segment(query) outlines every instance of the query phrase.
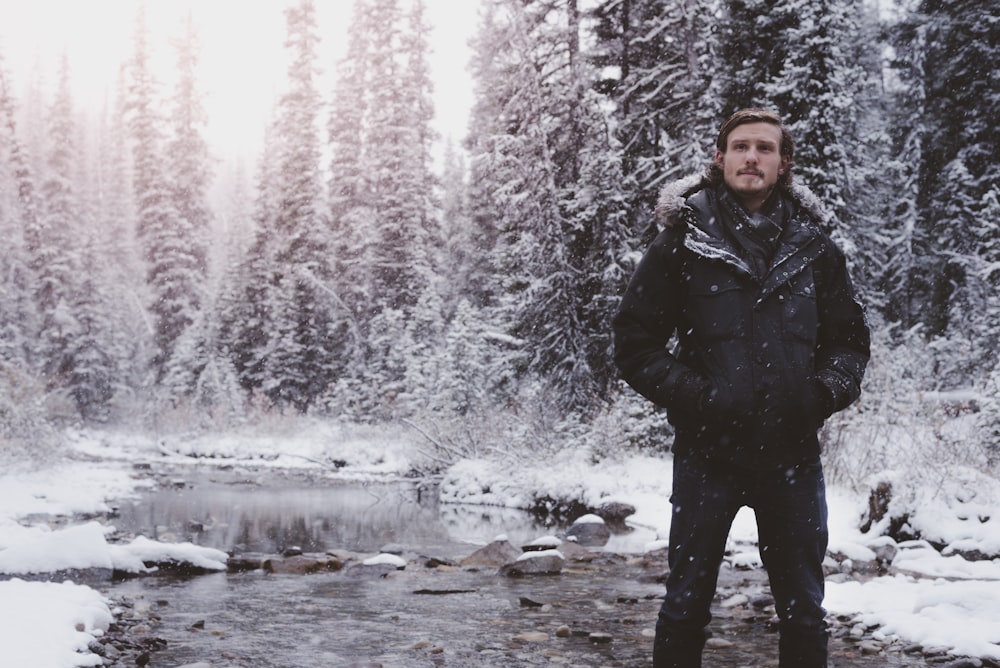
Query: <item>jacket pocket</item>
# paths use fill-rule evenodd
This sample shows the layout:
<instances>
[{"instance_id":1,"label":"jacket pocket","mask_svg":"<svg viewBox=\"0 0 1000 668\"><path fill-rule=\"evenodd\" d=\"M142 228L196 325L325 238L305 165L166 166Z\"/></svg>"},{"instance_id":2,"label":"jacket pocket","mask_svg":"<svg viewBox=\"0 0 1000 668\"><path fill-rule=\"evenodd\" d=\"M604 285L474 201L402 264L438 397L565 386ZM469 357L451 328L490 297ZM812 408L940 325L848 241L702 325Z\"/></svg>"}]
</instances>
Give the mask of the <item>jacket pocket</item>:
<instances>
[{"instance_id":1,"label":"jacket pocket","mask_svg":"<svg viewBox=\"0 0 1000 668\"><path fill-rule=\"evenodd\" d=\"M745 291L733 277L715 277L709 280L691 282L688 291L688 298L685 305L686 315L685 321L690 326L692 338L705 342L728 340L745 337L748 329Z\"/></svg>"},{"instance_id":2,"label":"jacket pocket","mask_svg":"<svg viewBox=\"0 0 1000 668\"><path fill-rule=\"evenodd\" d=\"M815 290L812 278L812 271L808 270L798 276L784 289L779 292L778 297L782 304L781 310L783 331L786 337L794 341L805 342L812 348L817 340L818 326L818 313Z\"/></svg>"}]
</instances>

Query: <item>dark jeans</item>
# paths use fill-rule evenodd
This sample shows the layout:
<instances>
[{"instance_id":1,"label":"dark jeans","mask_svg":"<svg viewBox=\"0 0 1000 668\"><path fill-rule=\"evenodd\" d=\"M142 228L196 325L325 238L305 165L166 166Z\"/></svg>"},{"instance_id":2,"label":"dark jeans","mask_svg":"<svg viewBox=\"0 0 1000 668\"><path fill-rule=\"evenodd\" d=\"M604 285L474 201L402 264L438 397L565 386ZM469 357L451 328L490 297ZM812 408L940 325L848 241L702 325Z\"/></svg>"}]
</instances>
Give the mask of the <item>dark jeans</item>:
<instances>
[{"instance_id":1,"label":"dark jeans","mask_svg":"<svg viewBox=\"0 0 1000 668\"><path fill-rule=\"evenodd\" d=\"M654 651L654 668L699 668L710 612L729 530L737 512L744 504L754 509L757 519L760 553L770 581L779 620L780 668L826 668L827 635L823 605L824 585L822 565L828 541L825 483L820 462L798 465L782 471L756 472L708 462L695 455L684 455L674 460L672 505L673 511L669 543L669 573L666 584L667 592L659 614Z\"/></svg>"}]
</instances>

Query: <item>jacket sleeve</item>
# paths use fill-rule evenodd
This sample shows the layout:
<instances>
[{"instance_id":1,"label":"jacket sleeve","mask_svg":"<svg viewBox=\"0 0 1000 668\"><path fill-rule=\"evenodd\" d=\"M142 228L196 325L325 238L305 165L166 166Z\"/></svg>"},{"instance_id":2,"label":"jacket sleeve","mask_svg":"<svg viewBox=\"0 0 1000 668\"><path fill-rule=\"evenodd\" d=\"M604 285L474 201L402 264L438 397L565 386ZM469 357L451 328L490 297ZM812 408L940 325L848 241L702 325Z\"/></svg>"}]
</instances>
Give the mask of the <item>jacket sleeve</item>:
<instances>
[{"instance_id":1,"label":"jacket sleeve","mask_svg":"<svg viewBox=\"0 0 1000 668\"><path fill-rule=\"evenodd\" d=\"M830 393L833 400L832 407L834 411L842 410L858 399L865 370L870 357L870 332L862 306L858 301L847 269L845 255L828 239L829 251L820 260L819 268L821 275L817 281L817 294L819 325L816 359L816 376Z\"/></svg>"},{"instance_id":2,"label":"jacket sleeve","mask_svg":"<svg viewBox=\"0 0 1000 668\"><path fill-rule=\"evenodd\" d=\"M681 383L681 377L689 370L674 357L667 347L677 327L677 320L680 309L680 250L682 235L676 228L667 228L656 237L639 263L626 289L617 312L612 321L615 362L627 383L639 393L659 406L670 407Z\"/></svg>"}]
</instances>

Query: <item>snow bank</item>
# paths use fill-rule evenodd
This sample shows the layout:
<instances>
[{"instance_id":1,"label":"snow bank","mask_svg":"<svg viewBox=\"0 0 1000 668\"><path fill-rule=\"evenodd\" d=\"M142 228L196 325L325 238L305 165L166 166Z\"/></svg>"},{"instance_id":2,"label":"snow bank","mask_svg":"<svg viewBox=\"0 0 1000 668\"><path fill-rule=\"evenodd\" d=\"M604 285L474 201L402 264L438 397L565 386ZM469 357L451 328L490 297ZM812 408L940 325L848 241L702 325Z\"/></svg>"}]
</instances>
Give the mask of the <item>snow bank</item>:
<instances>
[{"instance_id":1,"label":"snow bank","mask_svg":"<svg viewBox=\"0 0 1000 668\"><path fill-rule=\"evenodd\" d=\"M2 649L4 666L36 666L40 668L74 668L80 666L102 666L101 658L87 651L88 644L107 630L113 617L104 598L93 589L68 582L56 583L27 582L16 579L0 582L0 645Z\"/></svg>"},{"instance_id":2,"label":"snow bank","mask_svg":"<svg viewBox=\"0 0 1000 668\"><path fill-rule=\"evenodd\" d=\"M78 569L112 569L131 572L147 572L144 561L189 563L210 570L225 570L227 555L220 551L187 544L163 544L140 537L126 544L114 545L107 542L116 529L94 522L53 530L47 525L21 524L26 518L39 515L62 516L108 512L107 500L132 497L145 484L132 478L127 471L114 465L70 461L46 471L9 471L0 478L0 574L17 575L63 572ZM29 582L17 578L0 581L0 649L4 665L46 668L71 668L103 665L100 657L88 651L89 643L104 633L114 618L104 597L92 588L71 583Z\"/></svg>"},{"instance_id":3,"label":"snow bank","mask_svg":"<svg viewBox=\"0 0 1000 668\"><path fill-rule=\"evenodd\" d=\"M139 536L127 544L113 545L108 543L107 536L115 531L112 527L104 527L95 521L86 524L53 531L41 526L22 532L12 532L7 536L19 534L22 540L8 545L0 551L0 573L12 574L50 573L76 569L104 569L135 573L150 572L143 562L174 562L211 570L225 570L228 557L224 552L187 543L162 543Z\"/></svg>"},{"instance_id":4,"label":"snow bank","mask_svg":"<svg viewBox=\"0 0 1000 668\"><path fill-rule=\"evenodd\" d=\"M938 647L953 654L1000 660L1000 581L971 581L925 580L899 575L894 577L884 577L865 582L828 583L825 606L831 613L851 615L858 622L870 627L877 627L880 635L919 643L925 647ZM997 564L992 564L994 571L1000 570Z\"/></svg>"}]
</instances>

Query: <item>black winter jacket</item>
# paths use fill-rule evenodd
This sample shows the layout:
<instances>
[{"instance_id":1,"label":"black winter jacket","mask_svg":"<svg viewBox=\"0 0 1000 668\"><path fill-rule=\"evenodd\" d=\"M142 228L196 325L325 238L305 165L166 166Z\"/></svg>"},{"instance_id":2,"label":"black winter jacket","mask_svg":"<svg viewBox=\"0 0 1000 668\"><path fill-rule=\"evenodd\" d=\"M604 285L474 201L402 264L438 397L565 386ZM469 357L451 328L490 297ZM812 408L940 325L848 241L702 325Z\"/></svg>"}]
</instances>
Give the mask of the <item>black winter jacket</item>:
<instances>
[{"instance_id":1,"label":"black winter jacket","mask_svg":"<svg viewBox=\"0 0 1000 668\"><path fill-rule=\"evenodd\" d=\"M870 352L869 330L848 276L844 255L821 230L818 200L806 188L796 187L784 194L794 203L767 275L759 281L720 223L713 191L701 177L692 177L665 187L656 214L663 228L640 261L613 320L615 360L626 381L639 393L667 410L675 431L674 452L698 452L711 459L755 469L788 466L819 459L818 429L831 413L845 408L857 399Z\"/></svg>"}]
</instances>

